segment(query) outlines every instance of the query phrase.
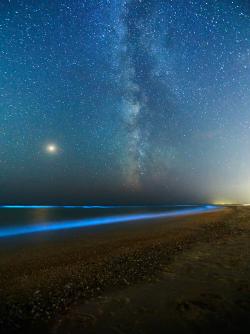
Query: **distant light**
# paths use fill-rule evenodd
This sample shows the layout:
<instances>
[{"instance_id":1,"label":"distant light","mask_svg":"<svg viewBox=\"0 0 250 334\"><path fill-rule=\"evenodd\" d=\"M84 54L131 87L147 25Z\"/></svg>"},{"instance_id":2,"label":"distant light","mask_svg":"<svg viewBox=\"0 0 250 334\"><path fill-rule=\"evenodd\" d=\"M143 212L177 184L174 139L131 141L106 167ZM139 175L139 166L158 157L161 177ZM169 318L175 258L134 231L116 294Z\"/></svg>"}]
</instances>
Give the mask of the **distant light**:
<instances>
[{"instance_id":1,"label":"distant light","mask_svg":"<svg viewBox=\"0 0 250 334\"><path fill-rule=\"evenodd\" d=\"M217 200L219 201L214 201L213 204L216 205L223 205L221 206L226 205L231 205L234 203L232 201L226 200Z\"/></svg>"},{"instance_id":2,"label":"distant light","mask_svg":"<svg viewBox=\"0 0 250 334\"><path fill-rule=\"evenodd\" d=\"M54 144L49 144L48 146L47 144L46 151L51 154L58 152L56 151L58 151L58 147Z\"/></svg>"}]
</instances>

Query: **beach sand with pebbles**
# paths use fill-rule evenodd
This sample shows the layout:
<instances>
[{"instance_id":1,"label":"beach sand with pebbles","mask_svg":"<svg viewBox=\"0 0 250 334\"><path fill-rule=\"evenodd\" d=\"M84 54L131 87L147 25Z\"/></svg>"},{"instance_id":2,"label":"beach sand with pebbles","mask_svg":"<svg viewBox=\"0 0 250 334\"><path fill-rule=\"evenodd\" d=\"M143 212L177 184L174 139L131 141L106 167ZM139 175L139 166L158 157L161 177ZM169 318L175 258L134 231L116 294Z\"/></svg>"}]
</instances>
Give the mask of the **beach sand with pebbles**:
<instances>
[{"instance_id":1,"label":"beach sand with pebbles","mask_svg":"<svg viewBox=\"0 0 250 334\"><path fill-rule=\"evenodd\" d=\"M82 234L79 230L63 231L59 235L51 233L41 239L40 235L8 239L2 239L0 249L0 333L16 332L67 333L163 333L209 333L213 330L230 333L248 333L250 324L250 207L227 207L214 212L191 216L150 221L132 222L121 225L108 225L104 227L86 228Z\"/></svg>"}]
</instances>

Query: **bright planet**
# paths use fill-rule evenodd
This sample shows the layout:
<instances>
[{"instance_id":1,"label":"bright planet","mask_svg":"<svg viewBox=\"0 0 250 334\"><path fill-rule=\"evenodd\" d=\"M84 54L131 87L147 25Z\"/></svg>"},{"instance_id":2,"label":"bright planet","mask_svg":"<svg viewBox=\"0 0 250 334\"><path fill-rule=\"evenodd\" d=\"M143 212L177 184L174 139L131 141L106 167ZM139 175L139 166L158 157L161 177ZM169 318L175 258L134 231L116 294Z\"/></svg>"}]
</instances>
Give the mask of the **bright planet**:
<instances>
[{"instance_id":1,"label":"bright planet","mask_svg":"<svg viewBox=\"0 0 250 334\"><path fill-rule=\"evenodd\" d=\"M57 145L53 144L48 144L46 147L46 151L51 154L57 153L58 149Z\"/></svg>"}]
</instances>

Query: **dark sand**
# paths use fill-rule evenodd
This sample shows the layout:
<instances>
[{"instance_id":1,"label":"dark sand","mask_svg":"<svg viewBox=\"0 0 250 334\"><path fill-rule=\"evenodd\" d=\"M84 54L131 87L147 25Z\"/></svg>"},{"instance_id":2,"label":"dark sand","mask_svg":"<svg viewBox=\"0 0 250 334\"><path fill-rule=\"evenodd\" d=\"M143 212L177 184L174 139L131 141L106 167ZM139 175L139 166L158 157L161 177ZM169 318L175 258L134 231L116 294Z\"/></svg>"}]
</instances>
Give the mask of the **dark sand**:
<instances>
[{"instance_id":1,"label":"dark sand","mask_svg":"<svg viewBox=\"0 0 250 334\"><path fill-rule=\"evenodd\" d=\"M148 222L140 222L86 229L63 232L44 236L34 235L32 237L1 240L0 251L0 333L14 332L73 333L157 333L209 333L213 331L232 333L248 333L250 329L250 208L246 207L224 208L219 212L179 218L170 221L165 219Z\"/></svg>"}]
</instances>

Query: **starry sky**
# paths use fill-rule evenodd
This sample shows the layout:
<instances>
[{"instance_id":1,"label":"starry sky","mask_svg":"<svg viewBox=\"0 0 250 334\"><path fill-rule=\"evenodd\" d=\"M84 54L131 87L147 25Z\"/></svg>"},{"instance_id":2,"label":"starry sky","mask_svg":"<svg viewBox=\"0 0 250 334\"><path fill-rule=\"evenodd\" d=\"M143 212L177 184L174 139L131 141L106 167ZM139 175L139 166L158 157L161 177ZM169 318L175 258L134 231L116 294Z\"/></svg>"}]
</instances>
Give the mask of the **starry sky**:
<instances>
[{"instance_id":1,"label":"starry sky","mask_svg":"<svg viewBox=\"0 0 250 334\"><path fill-rule=\"evenodd\" d=\"M250 202L250 4L247 0L44 0L1 0L0 5L0 203L10 204L159 203Z\"/></svg>"}]
</instances>

